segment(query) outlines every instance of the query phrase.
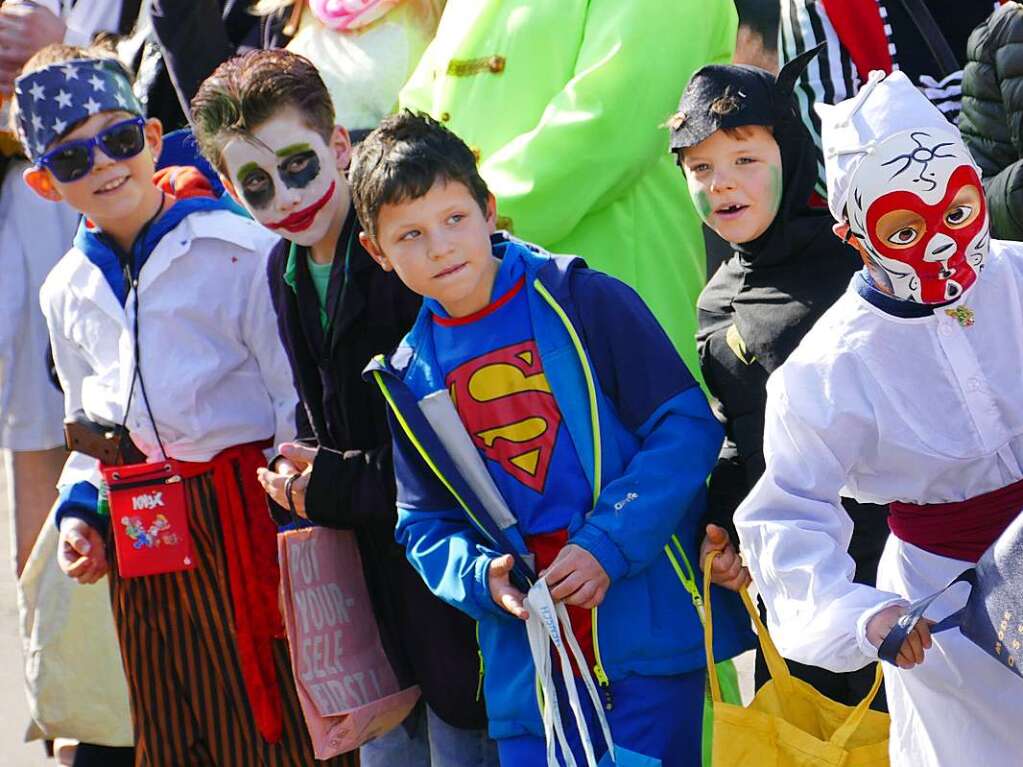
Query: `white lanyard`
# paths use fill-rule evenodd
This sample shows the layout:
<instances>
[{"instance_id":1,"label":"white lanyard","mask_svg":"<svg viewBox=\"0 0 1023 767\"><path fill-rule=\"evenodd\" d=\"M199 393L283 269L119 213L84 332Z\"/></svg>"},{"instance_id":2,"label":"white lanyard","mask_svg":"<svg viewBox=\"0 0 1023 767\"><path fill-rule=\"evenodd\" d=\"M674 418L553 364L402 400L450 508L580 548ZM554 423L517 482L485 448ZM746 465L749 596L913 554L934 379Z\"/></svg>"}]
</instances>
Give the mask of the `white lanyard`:
<instances>
[{"instance_id":1,"label":"white lanyard","mask_svg":"<svg viewBox=\"0 0 1023 767\"><path fill-rule=\"evenodd\" d=\"M567 767L578 767L565 735L552 672L551 641L558 653L563 680L589 767L598 767L577 690L563 635L576 662L599 721L611 760L615 762L615 751L607 719L587 663L572 629L566 608L563 603L554 604L545 580L540 578L531 588L526 599L529 616L527 628L531 652L543 695L543 718L548 767L558 767L555 743L560 743Z\"/></svg>"}]
</instances>

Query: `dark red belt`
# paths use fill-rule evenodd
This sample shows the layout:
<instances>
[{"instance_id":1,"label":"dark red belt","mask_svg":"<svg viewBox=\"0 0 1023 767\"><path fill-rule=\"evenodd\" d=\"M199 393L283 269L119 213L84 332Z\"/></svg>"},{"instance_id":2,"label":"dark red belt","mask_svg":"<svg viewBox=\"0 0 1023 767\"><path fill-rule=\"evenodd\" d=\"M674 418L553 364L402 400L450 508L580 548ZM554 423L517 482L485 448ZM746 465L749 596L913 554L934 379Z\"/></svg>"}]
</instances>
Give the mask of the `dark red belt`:
<instances>
[{"instance_id":1,"label":"dark red belt","mask_svg":"<svg viewBox=\"0 0 1023 767\"><path fill-rule=\"evenodd\" d=\"M898 502L890 503L889 526L893 534L899 539L932 553L956 559L975 562L1012 522L1023 508L1023 480L1000 489L959 502L922 505Z\"/></svg>"}]
</instances>

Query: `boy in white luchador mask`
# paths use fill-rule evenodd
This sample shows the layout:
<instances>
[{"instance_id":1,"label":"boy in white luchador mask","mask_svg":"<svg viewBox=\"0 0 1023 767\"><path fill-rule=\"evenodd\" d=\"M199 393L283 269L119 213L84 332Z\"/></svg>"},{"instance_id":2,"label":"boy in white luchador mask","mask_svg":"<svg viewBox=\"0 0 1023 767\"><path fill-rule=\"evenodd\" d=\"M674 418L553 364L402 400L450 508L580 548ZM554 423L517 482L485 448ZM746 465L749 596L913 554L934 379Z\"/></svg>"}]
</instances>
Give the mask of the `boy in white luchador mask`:
<instances>
[{"instance_id":1,"label":"boy in white luchador mask","mask_svg":"<svg viewBox=\"0 0 1023 767\"><path fill-rule=\"evenodd\" d=\"M769 380L764 445L766 472L736 514L735 521L751 572L768 606L772 633L782 653L793 660L844 672L877 660L882 642L909 602L938 591L976 560L1017 515L1023 479L1023 244L990 240L986 204L978 170L956 131L901 72L884 78L876 72L856 98L834 106L820 106L830 209L838 222L835 232L859 252L866 267ZM1023 731L1013 724L1023 697L1023 684L956 630L930 636L928 622L920 621L902 644L881 651L891 715L891 764L914 767L998 763L1023 749ZM839 497L890 506L892 532L879 567L876 588L851 582L855 564L846 553L852 526ZM952 590L937 600L927 615L944 616L962 606L966 593Z\"/></svg>"}]
</instances>

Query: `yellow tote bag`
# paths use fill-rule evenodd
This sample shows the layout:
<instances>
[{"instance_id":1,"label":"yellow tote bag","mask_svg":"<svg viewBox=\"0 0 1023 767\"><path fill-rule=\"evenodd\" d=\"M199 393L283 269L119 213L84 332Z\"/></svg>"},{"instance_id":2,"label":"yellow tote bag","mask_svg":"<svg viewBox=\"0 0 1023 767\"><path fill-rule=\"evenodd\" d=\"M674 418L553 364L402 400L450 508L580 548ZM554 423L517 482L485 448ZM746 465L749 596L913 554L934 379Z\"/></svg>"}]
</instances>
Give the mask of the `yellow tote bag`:
<instances>
[{"instance_id":1,"label":"yellow tote bag","mask_svg":"<svg viewBox=\"0 0 1023 767\"><path fill-rule=\"evenodd\" d=\"M705 644L713 707L714 726L711 767L888 767L889 715L869 708L881 685L882 671L879 662L874 684L867 696L854 708L827 698L807 683L792 676L772 641L747 591L743 589L740 594L756 628L761 648L772 678L758 691L748 708L723 701L713 655L710 591L710 566L717 552L712 552L704 562Z\"/></svg>"}]
</instances>

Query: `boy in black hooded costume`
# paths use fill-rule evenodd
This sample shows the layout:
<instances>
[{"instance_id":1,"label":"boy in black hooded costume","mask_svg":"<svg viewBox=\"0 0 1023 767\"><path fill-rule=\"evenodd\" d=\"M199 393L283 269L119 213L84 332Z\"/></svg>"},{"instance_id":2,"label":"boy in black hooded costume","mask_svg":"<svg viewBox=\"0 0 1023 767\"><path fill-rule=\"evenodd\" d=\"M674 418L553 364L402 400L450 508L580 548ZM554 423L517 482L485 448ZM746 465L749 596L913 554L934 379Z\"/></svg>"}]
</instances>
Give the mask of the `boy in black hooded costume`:
<instances>
[{"instance_id":1,"label":"boy in black hooded costume","mask_svg":"<svg viewBox=\"0 0 1023 767\"><path fill-rule=\"evenodd\" d=\"M747 580L728 538L735 540L732 513L764 472L763 439L767 377L782 364L823 312L841 295L862 263L856 252L834 236L829 210L808 205L817 175L817 149L800 119L792 85L819 47L788 63L776 78L760 68L735 65L709 65L695 72L682 97L677 115L670 121L671 145L686 176L690 193L704 222L732 245L733 253L709 281L699 300L698 348L703 375L714 400L715 413L726 429L726 440L711 479L706 548L727 549L714 566L728 570L736 587ZM875 508L845 498L843 502L855 525L850 548L859 582L873 584L879 559L888 533L884 515ZM842 675L790 661L793 673L836 701L854 705L863 698L874 680L873 667ZM768 679L766 668L758 655L757 687Z\"/></svg>"}]
</instances>

